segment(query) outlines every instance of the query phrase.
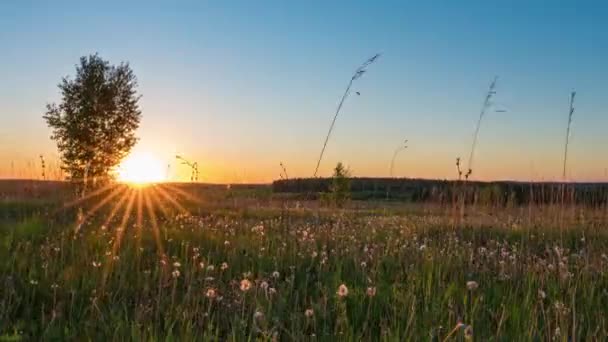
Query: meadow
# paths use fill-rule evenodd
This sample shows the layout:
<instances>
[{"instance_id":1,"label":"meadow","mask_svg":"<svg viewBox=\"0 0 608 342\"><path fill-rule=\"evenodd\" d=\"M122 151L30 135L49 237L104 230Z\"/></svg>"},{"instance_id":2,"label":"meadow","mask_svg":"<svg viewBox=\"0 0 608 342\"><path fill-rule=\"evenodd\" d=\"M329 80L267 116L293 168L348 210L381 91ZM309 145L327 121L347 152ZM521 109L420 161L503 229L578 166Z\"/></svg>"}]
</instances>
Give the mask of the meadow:
<instances>
[{"instance_id":1,"label":"meadow","mask_svg":"<svg viewBox=\"0 0 608 342\"><path fill-rule=\"evenodd\" d=\"M27 192L4 197L0 205L0 341L38 340L295 341L456 341L467 340L490 341L603 341L608 335L608 209L578 205L535 205L503 207L481 204L468 207L464 215L450 206L427 203L352 201L340 208L271 193L268 189L223 189L163 184L139 188L117 186L101 190L75 202L68 191Z\"/></svg>"}]
</instances>

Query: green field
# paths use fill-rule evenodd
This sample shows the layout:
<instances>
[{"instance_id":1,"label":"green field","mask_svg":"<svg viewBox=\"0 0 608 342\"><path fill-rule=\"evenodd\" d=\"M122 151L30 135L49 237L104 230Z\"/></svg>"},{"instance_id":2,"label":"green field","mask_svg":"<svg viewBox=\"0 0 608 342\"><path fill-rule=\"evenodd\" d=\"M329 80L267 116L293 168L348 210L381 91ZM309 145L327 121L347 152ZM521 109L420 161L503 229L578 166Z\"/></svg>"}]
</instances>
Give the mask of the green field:
<instances>
[{"instance_id":1,"label":"green field","mask_svg":"<svg viewBox=\"0 0 608 342\"><path fill-rule=\"evenodd\" d=\"M171 186L150 188L107 190L78 203L70 203L68 195L41 198L5 197L0 208L0 341L37 340L146 340L315 341L408 340L455 341L466 339L485 341L605 340L608 335L608 210L578 206L468 207L464 216L447 205L350 201L344 208L325 207L316 202L301 202L260 190L221 190L191 191Z\"/></svg>"}]
</instances>

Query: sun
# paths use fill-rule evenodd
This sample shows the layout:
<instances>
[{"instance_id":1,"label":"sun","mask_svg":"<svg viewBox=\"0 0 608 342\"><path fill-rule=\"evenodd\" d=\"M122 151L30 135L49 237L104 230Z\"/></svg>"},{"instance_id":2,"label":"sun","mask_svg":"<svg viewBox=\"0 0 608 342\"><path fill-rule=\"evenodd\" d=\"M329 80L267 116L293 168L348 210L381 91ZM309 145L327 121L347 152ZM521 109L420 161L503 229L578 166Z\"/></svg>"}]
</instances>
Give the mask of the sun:
<instances>
[{"instance_id":1,"label":"sun","mask_svg":"<svg viewBox=\"0 0 608 342\"><path fill-rule=\"evenodd\" d=\"M117 177L119 181L136 185L144 185L166 181L166 177L164 165L158 158L149 153L136 153L130 155L122 161L120 165L116 168L117 173Z\"/></svg>"}]
</instances>

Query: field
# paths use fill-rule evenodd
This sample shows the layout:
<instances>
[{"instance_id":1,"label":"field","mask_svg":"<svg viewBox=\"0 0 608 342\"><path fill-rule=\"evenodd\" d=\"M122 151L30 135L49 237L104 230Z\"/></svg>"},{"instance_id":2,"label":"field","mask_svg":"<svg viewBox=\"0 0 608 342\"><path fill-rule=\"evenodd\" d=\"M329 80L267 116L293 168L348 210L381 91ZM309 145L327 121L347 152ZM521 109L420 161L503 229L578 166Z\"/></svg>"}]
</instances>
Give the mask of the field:
<instances>
[{"instance_id":1,"label":"field","mask_svg":"<svg viewBox=\"0 0 608 342\"><path fill-rule=\"evenodd\" d=\"M464 215L449 205L352 201L341 208L324 206L316 201L303 201L272 194L267 188L231 189L216 187L202 189L168 184L144 188L111 187L91 194L84 200L74 201L69 191L12 191L0 203L0 340L179 340L358 341L362 340L405 341L409 340L456 341L466 339L485 341L605 340L608 332L608 212L605 207L539 205L505 206L477 205L468 207Z\"/></svg>"}]
</instances>

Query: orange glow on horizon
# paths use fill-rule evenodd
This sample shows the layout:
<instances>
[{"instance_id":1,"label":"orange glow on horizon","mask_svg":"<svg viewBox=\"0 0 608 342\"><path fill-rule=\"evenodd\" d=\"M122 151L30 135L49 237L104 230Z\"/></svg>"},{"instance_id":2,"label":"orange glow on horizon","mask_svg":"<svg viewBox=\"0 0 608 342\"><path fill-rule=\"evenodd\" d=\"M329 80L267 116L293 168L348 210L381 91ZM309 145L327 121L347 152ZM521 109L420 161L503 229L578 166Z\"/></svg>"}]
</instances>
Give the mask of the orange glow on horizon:
<instances>
[{"instance_id":1,"label":"orange glow on horizon","mask_svg":"<svg viewBox=\"0 0 608 342\"><path fill-rule=\"evenodd\" d=\"M119 181L140 186L148 184L157 183L166 181L166 177L164 165L158 158L149 153L134 153L125 158L116 169L117 177Z\"/></svg>"}]
</instances>

